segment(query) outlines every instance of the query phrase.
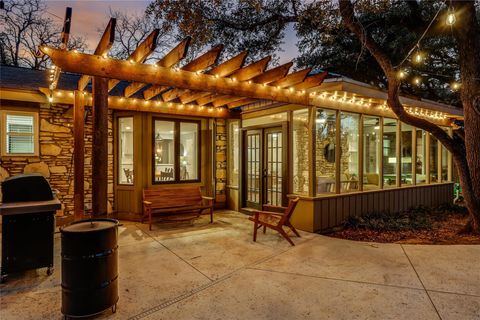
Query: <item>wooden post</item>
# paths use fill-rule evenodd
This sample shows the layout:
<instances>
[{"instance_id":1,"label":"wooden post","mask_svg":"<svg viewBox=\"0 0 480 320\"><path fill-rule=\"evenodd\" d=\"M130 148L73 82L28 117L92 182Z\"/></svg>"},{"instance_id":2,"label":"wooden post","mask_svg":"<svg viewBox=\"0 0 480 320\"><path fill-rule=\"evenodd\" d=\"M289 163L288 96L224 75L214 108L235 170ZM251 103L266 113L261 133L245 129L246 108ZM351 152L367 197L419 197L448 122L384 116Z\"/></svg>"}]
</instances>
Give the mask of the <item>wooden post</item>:
<instances>
[{"instance_id":1,"label":"wooden post","mask_svg":"<svg viewBox=\"0 0 480 320\"><path fill-rule=\"evenodd\" d=\"M84 94L80 91L76 90L74 94L73 130L74 132L74 220L80 220L84 214L84 157L85 153L84 132L84 121L85 107Z\"/></svg>"},{"instance_id":2,"label":"wooden post","mask_svg":"<svg viewBox=\"0 0 480 320\"><path fill-rule=\"evenodd\" d=\"M107 215L107 190L108 180L107 176L108 168L108 79L100 77L93 77L93 130L92 153L92 215Z\"/></svg>"}]
</instances>

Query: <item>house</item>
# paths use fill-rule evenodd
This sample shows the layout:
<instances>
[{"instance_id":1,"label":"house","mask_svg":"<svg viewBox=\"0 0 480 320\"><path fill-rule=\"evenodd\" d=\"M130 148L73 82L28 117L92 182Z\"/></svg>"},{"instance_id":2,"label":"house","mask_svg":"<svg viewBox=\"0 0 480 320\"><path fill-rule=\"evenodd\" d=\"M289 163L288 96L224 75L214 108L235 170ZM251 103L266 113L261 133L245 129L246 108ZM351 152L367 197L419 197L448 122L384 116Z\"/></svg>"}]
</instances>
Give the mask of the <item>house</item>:
<instances>
[{"instance_id":1,"label":"house","mask_svg":"<svg viewBox=\"0 0 480 320\"><path fill-rule=\"evenodd\" d=\"M398 211L420 205L436 205L453 200L453 167L451 155L435 138L423 130L400 123L386 105L386 92L369 85L307 69L288 73L291 63L266 70L269 57L244 65L246 52L218 63L221 47L215 47L179 68L175 67L185 54L188 41L183 41L156 64L144 64L145 57L153 50L151 38L139 46L128 61L115 60L101 55L91 55L43 47L42 52L49 55L57 66L44 71L2 66L0 90L1 177L27 172L40 172L46 176L62 201L64 215L91 210L98 211L98 192L91 192L99 182L105 186L108 212L114 212L119 217L138 220L142 214L142 189L147 188L173 188L186 185L200 186L205 194L215 197L216 206L246 211L261 208L262 204L287 205L289 197L301 197L292 221L298 228L309 231L322 231L337 225L349 215L359 215L375 211ZM452 122L463 117L461 108L407 96L400 98L408 111L436 123L452 135ZM104 116L106 126L95 124L94 105L109 111ZM104 150L104 160L94 157Z\"/></svg>"}]
</instances>

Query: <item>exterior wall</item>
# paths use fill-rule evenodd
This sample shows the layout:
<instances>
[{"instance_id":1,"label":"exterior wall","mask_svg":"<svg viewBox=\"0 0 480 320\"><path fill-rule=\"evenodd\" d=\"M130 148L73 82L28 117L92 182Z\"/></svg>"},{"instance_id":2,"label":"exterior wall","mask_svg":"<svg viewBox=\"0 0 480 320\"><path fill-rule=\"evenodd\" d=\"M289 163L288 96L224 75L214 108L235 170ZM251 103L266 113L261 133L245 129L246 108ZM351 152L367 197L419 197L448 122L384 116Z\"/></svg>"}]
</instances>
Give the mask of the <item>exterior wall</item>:
<instances>
[{"instance_id":1,"label":"exterior wall","mask_svg":"<svg viewBox=\"0 0 480 320\"><path fill-rule=\"evenodd\" d=\"M225 207L227 199L226 193L227 175L227 140L226 119L216 119L216 125L215 148L215 187L215 201L217 207Z\"/></svg>"},{"instance_id":2,"label":"exterior wall","mask_svg":"<svg viewBox=\"0 0 480 320\"><path fill-rule=\"evenodd\" d=\"M436 206L453 201L453 183L442 183L436 184L387 189L365 192L352 193L313 198L300 197L300 201L292 217L292 224L302 230L312 232L327 231L333 227L339 225L350 216L359 216L374 212L380 212L384 211L396 213L422 205L425 206Z\"/></svg>"},{"instance_id":3,"label":"exterior wall","mask_svg":"<svg viewBox=\"0 0 480 320\"><path fill-rule=\"evenodd\" d=\"M73 213L73 111L72 105L52 104L39 104L38 109L28 109L39 113L39 157L22 156L2 157L0 164L0 180L17 174L37 172L45 176L53 189L57 189L59 198L62 204L62 208L57 214L61 215ZM91 207L91 180L92 126L91 108L86 107L88 113L85 124L85 205L88 211ZM112 211L113 201L113 140L111 114L110 110L109 124L108 159L108 210ZM11 106L2 100L2 109L17 110L22 107L20 103Z\"/></svg>"}]
</instances>

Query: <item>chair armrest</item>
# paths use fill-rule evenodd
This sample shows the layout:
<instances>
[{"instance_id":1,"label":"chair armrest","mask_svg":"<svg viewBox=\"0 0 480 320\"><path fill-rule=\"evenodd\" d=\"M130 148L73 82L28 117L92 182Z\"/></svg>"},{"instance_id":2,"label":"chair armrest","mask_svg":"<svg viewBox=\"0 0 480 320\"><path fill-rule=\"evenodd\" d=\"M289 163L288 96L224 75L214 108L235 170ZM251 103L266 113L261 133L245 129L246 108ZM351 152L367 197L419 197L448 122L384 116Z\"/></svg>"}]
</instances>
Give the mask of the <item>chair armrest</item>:
<instances>
[{"instance_id":1,"label":"chair armrest","mask_svg":"<svg viewBox=\"0 0 480 320\"><path fill-rule=\"evenodd\" d=\"M209 200L215 200L213 199L215 198L211 197L202 196L202 199Z\"/></svg>"},{"instance_id":2,"label":"chair armrest","mask_svg":"<svg viewBox=\"0 0 480 320\"><path fill-rule=\"evenodd\" d=\"M149 201L145 201L144 199L143 204L147 206L151 206L152 204L153 203Z\"/></svg>"},{"instance_id":3,"label":"chair armrest","mask_svg":"<svg viewBox=\"0 0 480 320\"><path fill-rule=\"evenodd\" d=\"M211 197L202 196L202 202L204 203L206 202L209 206L213 206L213 203L214 199L215 198Z\"/></svg>"},{"instance_id":4,"label":"chair armrest","mask_svg":"<svg viewBox=\"0 0 480 320\"><path fill-rule=\"evenodd\" d=\"M268 211L260 211L256 210L252 212L257 215L262 214L268 215L283 216L284 214L285 213L280 213Z\"/></svg>"}]
</instances>

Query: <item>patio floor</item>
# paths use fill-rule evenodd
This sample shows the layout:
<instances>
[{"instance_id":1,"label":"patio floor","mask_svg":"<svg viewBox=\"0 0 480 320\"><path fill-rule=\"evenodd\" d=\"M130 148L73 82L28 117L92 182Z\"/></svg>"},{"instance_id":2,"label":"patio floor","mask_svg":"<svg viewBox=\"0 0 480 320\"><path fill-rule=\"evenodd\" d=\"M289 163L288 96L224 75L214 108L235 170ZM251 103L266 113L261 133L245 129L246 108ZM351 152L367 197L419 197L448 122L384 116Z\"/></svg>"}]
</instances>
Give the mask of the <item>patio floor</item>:
<instances>
[{"instance_id":1,"label":"patio floor","mask_svg":"<svg viewBox=\"0 0 480 320\"><path fill-rule=\"evenodd\" d=\"M260 232L256 244L252 240L252 225L244 215L231 211L221 211L215 213L215 222L209 225L207 216L192 223L155 225L153 231L148 231L148 225L126 222L119 229L120 248L119 275L119 300L116 314L106 312L97 318L120 319L464 319L480 319L480 246L437 246L382 244L346 241L314 234L302 233L302 238L292 237L297 246L292 247L278 235L271 231L264 235ZM60 309L61 303L60 237L57 233L55 248L55 274L48 277L44 268L9 278L8 282L0 286L0 319L61 319Z\"/></svg>"}]
</instances>

